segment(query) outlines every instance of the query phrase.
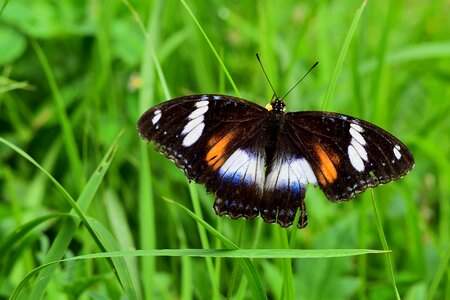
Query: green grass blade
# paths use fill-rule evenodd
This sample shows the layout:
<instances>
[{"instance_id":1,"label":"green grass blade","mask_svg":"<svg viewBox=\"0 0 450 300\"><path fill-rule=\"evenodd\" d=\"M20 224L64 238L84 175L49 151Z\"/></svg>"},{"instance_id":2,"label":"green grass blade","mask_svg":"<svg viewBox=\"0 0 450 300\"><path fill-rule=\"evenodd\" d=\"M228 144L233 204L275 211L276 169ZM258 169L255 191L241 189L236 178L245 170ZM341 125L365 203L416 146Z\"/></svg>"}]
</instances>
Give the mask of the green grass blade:
<instances>
[{"instance_id":1,"label":"green grass blade","mask_svg":"<svg viewBox=\"0 0 450 300\"><path fill-rule=\"evenodd\" d=\"M341 49L339 55L333 74L331 81L329 85L324 99L322 105L321 110L326 110L330 100L334 93L335 88L337 83L337 80L341 72L343 63L347 54L350 44L362 14L367 3L367 0L365 0L357 11L354 17L351 25L345 39Z\"/></svg>"},{"instance_id":2,"label":"green grass blade","mask_svg":"<svg viewBox=\"0 0 450 300\"><path fill-rule=\"evenodd\" d=\"M427 293L426 298L428 300L432 300L437 298L435 296L438 290L439 284L442 281L446 279L446 271L448 272L449 265L450 259L450 247L448 247L443 251L442 252L442 259L434 276L430 285L430 287Z\"/></svg>"},{"instance_id":3,"label":"green grass blade","mask_svg":"<svg viewBox=\"0 0 450 300\"><path fill-rule=\"evenodd\" d=\"M208 274L211 282L213 295L214 299L219 299L220 295L219 290L220 292L219 284L215 276L216 272L215 271L213 262L211 258L206 258L206 265L208 270ZM200 200L198 196L198 192L194 184L189 184L189 190L195 214L200 218L203 219L202 214ZM203 249L210 249L209 241L208 240L205 227L198 223L197 224L197 228Z\"/></svg>"},{"instance_id":4,"label":"green grass blade","mask_svg":"<svg viewBox=\"0 0 450 300\"><path fill-rule=\"evenodd\" d=\"M50 262L37 268L32 272L36 273L38 270L54 264L90 259L116 258L119 257L141 257L145 256L164 257L195 257L200 258L209 257L232 258L267 259L277 259L281 258L298 259L314 259L335 258L352 257L361 255L382 254L391 253L391 250L357 249L352 248L350 249L273 249L269 248L265 249L243 249L237 248L235 249L164 249L134 250L103 252L94 253L76 256L55 261Z\"/></svg>"},{"instance_id":5,"label":"green grass blade","mask_svg":"<svg viewBox=\"0 0 450 300\"><path fill-rule=\"evenodd\" d=\"M9 0L5 0L3 3L3 5L1 6L0 13L0 17L1 15L8 4L9 2Z\"/></svg>"},{"instance_id":6,"label":"green grass blade","mask_svg":"<svg viewBox=\"0 0 450 300\"><path fill-rule=\"evenodd\" d=\"M78 152L78 148L76 143L73 129L66 112L64 101L49 62L44 52L37 41L31 39L31 44L35 51L41 64L48 81L53 97L54 102L61 127L64 144L68 155L68 158L73 174L77 174L73 179L77 181L77 185L80 191L85 181L81 161Z\"/></svg>"},{"instance_id":7,"label":"green grass blade","mask_svg":"<svg viewBox=\"0 0 450 300\"><path fill-rule=\"evenodd\" d=\"M13 232L6 236L0 245L0 257L5 257L6 252L13 248L15 244L22 240L25 236L38 226L43 223L50 220L57 219L68 216L68 214L58 213L53 213L39 217L38 217L22 225L17 228Z\"/></svg>"},{"instance_id":8,"label":"green grass blade","mask_svg":"<svg viewBox=\"0 0 450 300\"><path fill-rule=\"evenodd\" d=\"M389 247L384 233L380 216L378 210L375 198L373 192L373 190L371 190L372 197L373 209L375 214L377 227L381 242L384 250L389 251ZM388 271L396 297L396 299L400 300L401 298L397 288L394 272L393 264L391 258L391 253L387 251L386 255L386 259Z\"/></svg>"},{"instance_id":9,"label":"green grass blade","mask_svg":"<svg viewBox=\"0 0 450 300\"><path fill-rule=\"evenodd\" d=\"M199 22L190 8L188 4L184 0L180 0L180 1L186 9L198 27L202 34L212 51L220 65L222 69L225 73L233 89L238 97L241 97L238 89L231 76L217 51Z\"/></svg>"},{"instance_id":10,"label":"green grass blade","mask_svg":"<svg viewBox=\"0 0 450 300\"><path fill-rule=\"evenodd\" d=\"M26 275L16 288L10 299L13 300L17 299L19 291L23 289L35 275L46 269L64 262L92 259L136 257L148 256L161 257L159 256L182 257L210 257L235 258L247 263L242 263L241 266L246 274L256 272L252 264L249 259L275 259L279 258L306 259L316 258L314 259L345 257L349 257L358 255L377 254L385 253L388 251L365 249L335 249L313 250L283 249L241 249L235 248L233 249L161 249L143 250L106 252L83 255L59 260L46 263L33 270ZM254 291L254 299L267 299L262 284L259 291ZM214 233L214 229L204 222L201 222L205 225ZM193 213L181 206L180 207L194 217ZM222 236L221 239L232 244L226 237ZM177 205L177 203L167 200ZM217 235L222 235L216 231ZM258 276L257 273L251 275Z\"/></svg>"},{"instance_id":11,"label":"green grass blade","mask_svg":"<svg viewBox=\"0 0 450 300\"><path fill-rule=\"evenodd\" d=\"M294 290L293 277L292 262L291 258L282 258L282 262L283 285L281 299L287 299L294 300ZM280 239L282 244L282 247L286 249L290 249L290 247L287 235L287 230L284 228L279 228L278 230L280 235L281 235ZM294 231L296 228L294 225Z\"/></svg>"},{"instance_id":12,"label":"green grass blade","mask_svg":"<svg viewBox=\"0 0 450 300\"><path fill-rule=\"evenodd\" d=\"M128 269L125 259L122 257L117 257L115 258L109 258L109 261L116 276L117 276L127 298L130 299L137 299L136 292L130 275ZM106 251L119 251L120 248L118 243L111 233L99 222L93 218L89 218L89 223L99 240L101 247Z\"/></svg>"},{"instance_id":13,"label":"green grass blade","mask_svg":"<svg viewBox=\"0 0 450 300\"><path fill-rule=\"evenodd\" d=\"M252 262L248 259L239 259L238 262L247 279L248 280L255 299L267 299L263 285L261 280ZM167 201L177 206L183 210L198 222L216 238L220 240L227 248L232 249L238 249L239 247L208 224L201 218L185 207L178 203L166 198L163 198Z\"/></svg>"},{"instance_id":14,"label":"green grass blade","mask_svg":"<svg viewBox=\"0 0 450 300\"><path fill-rule=\"evenodd\" d=\"M148 155L148 150L145 143L140 143L140 157L141 163L139 171L139 243L142 248L147 249L152 249L156 247L156 230L154 210L155 206L154 200L153 181L151 173L151 164ZM142 80L146 83L139 92L139 112L145 111L149 105L154 103L155 91L155 84L153 50L153 44L158 44L158 39L157 24L162 7L161 1L154 1L151 6L149 12L150 16L148 20L146 33L146 41L144 49L148 49L150 51L145 51L140 68ZM159 287L153 284L156 271L155 260L149 257L141 259L141 282L145 297L151 297Z\"/></svg>"}]
</instances>

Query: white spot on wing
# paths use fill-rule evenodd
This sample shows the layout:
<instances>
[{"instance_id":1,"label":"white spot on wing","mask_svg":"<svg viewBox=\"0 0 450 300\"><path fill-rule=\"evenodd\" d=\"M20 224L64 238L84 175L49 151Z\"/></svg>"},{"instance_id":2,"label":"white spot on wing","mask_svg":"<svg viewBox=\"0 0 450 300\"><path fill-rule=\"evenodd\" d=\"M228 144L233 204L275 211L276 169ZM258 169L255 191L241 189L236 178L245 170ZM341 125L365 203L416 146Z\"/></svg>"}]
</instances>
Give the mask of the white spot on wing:
<instances>
[{"instance_id":1,"label":"white spot on wing","mask_svg":"<svg viewBox=\"0 0 450 300\"><path fill-rule=\"evenodd\" d=\"M368 161L368 155L364 147L359 143L356 140L352 139L351 144L354 147L358 154L363 160Z\"/></svg>"},{"instance_id":2,"label":"white spot on wing","mask_svg":"<svg viewBox=\"0 0 450 300\"><path fill-rule=\"evenodd\" d=\"M351 123L350 126L349 132L352 138L348 147L348 154L350 161L352 165L356 170L360 172L364 171L365 167L364 165L364 161L368 162L368 154L364 146L368 144L361 133L365 130L361 126L355 123Z\"/></svg>"},{"instance_id":3,"label":"white spot on wing","mask_svg":"<svg viewBox=\"0 0 450 300\"><path fill-rule=\"evenodd\" d=\"M266 179L265 184L265 188L269 190L273 190L275 189L277 185L277 181L279 177L279 174L281 170L281 164L280 160L276 160L272 165L270 173L268 173Z\"/></svg>"},{"instance_id":4,"label":"white spot on wing","mask_svg":"<svg viewBox=\"0 0 450 300\"><path fill-rule=\"evenodd\" d=\"M399 160L401 158L401 154L399 150L401 149L399 145L395 145L393 149L394 154L397 160Z\"/></svg>"},{"instance_id":5,"label":"white spot on wing","mask_svg":"<svg viewBox=\"0 0 450 300\"><path fill-rule=\"evenodd\" d=\"M161 110L156 110L154 113L154 115L152 119L152 124L155 125L160 119L162 115L161 112Z\"/></svg>"},{"instance_id":6,"label":"white spot on wing","mask_svg":"<svg viewBox=\"0 0 450 300\"><path fill-rule=\"evenodd\" d=\"M245 150L241 149L237 149L224 163L219 170L219 175L223 177L224 180L227 180L237 184L242 182L250 185L255 183L259 188L262 188L263 181L264 175L263 161L262 157L258 157L253 155Z\"/></svg>"},{"instance_id":7,"label":"white spot on wing","mask_svg":"<svg viewBox=\"0 0 450 300\"><path fill-rule=\"evenodd\" d=\"M189 121L185 126L181 134L184 135L185 135L190 132L198 125L204 121L204 116L202 115L198 117Z\"/></svg>"},{"instance_id":8,"label":"white spot on wing","mask_svg":"<svg viewBox=\"0 0 450 300\"><path fill-rule=\"evenodd\" d=\"M355 123L351 123L350 126L355 130L359 132L363 132L364 131L362 127L359 125Z\"/></svg>"},{"instance_id":9,"label":"white spot on wing","mask_svg":"<svg viewBox=\"0 0 450 300\"><path fill-rule=\"evenodd\" d=\"M252 159L251 157L247 165L245 175L244 181L250 183L254 182L256 175L255 175L256 173L257 159L253 157Z\"/></svg>"},{"instance_id":10,"label":"white spot on wing","mask_svg":"<svg viewBox=\"0 0 450 300\"><path fill-rule=\"evenodd\" d=\"M194 144L202 136L203 130L205 126L204 119L204 114L208 109L208 105L209 101L200 101L195 104L195 106L197 109L190 113L187 119L190 120L184 127L180 135L185 135L184 140L183 138L182 144L184 147L188 147Z\"/></svg>"},{"instance_id":11,"label":"white spot on wing","mask_svg":"<svg viewBox=\"0 0 450 300\"><path fill-rule=\"evenodd\" d=\"M304 158L299 158L301 159L296 159L291 162L291 167L295 170L302 170L302 173L307 182L313 184L313 185L317 185L317 180L313 171L307 160Z\"/></svg>"},{"instance_id":12,"label":"white spot on wing","mask_svg":"<svg viewBox=\"0 0 450 300\"><path fill-rule=\"evenodd\" d=\"M366 141L357 129L354 128L353 124L351 124L351 127L349 131L351 135L357 142L363 146L366 145ZM355 126L357 126L362 129L362 128L357 125Z\"/></svg>"},{"instance_id":13,"label":"white spot on wing","mask_svg":"<svg viewBox=\"0 0 450 300\"><path fill-rule=\"evenodd\" d=\"M290 176L289 177L290 168L288 163L286 162L282 164L281 164L278 171L278 176L276 185L280 187L282 186L285 187L289 186Z\"/></svg>"},{"instance_id":14,"label":"white spot on wing","mask_svg":"<svg viewBox=\"0 0 450 300\"><path fill-rule=\"evenodd\" d=\"M364 171L365 168L364 163L361 157L358 152L353 145L354 144L350 144L348 147L348 154L350 161L352 165L356 170L360 172Z\"/></svg>"},{"instance_id":15,"label":"white spot on wing","mask_svg":"<svg viewBox=\"0 0 450 300\"><path fill-rule=\"evenodd\" d=\"M239 161L245 161L249 159L248 155L245 151L241 149L237 149L225 162L222 166L219 171L219 174L223 175L229 172L234 174L237 170L237 165L235 164L239 164Z\"/></svg>"},{"instance_id":16,"label":"white spot on wing","mask_svg":"<svg viewBox=\"0 0 450 300\"><path fill-rule=\"evenodd\" d=\"M204 123L200 123L187 134L184 138L182 142L182 144L184 147L188 147L192 145L201 137L205 125Z\"/></svg>"},{"instance_id":17,"label":"white spot on wing","mask_svg":"<svg viewBox=\"0 0 450 300\"><path fill-rule=\"evenodd\" d=\"M201 106L189 114L188 119L194 119L200 116L201 116L208 111L208 106Z\"/></svg>"},{"instance_id":18,"label":"white spot on wing","mask_svg":"<svg viewBox=\"0 0 450 300\"><path fill-rule=\"evenodd\" d=\"M301 188L305 188L306 184L310 183L317 186L317 180L311 167L305 158L294 158L284 161L279 159L275 161L271 168L271 170L266 179L265 188L269 190L279 189L283 189L288 188L295 191L295 192L299 192Z\"/></svg>"},{"instance_id":19,"label":"white spot on wing","mask_svg":"<svg viewBox=\"0 0 450 300\"><path fill-rule=\"evenodd\" d=\"M205 106L207 106L209 103L209 101L205 100L201 101L200 101L195 104L196 107L199 108Z\"/></svg>"}]
</instances>

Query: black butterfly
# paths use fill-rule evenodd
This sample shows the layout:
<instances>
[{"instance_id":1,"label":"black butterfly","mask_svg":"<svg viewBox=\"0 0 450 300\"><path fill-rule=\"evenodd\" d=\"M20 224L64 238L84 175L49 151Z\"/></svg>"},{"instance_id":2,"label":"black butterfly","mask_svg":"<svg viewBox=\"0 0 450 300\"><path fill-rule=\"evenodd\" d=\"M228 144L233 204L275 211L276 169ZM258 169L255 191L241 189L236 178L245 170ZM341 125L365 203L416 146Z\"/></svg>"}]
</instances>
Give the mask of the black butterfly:
<instances>
[{"instance_id":1,"label":"black butterfly","mask_svg":"<svg viewBox=\"0 0 450 300\"><path fill-rule=\"evenodd\" d=\"M234 219L242 217L252 219L260 213L265 222L272 223L277 222L283 227L291 226L298 208L301 214L297 227L302 228L308 225L304 198L307 184L319 185L329 200L336 202L349 199L369 188L398 179L408 173L414 166L413 156L404 144L386 131L368 122L352 117L336 113L319 111L284 112L285 103L277 96L265 108L243 99L222 95L205 94L181 97L160 104L146 111L138 121L137 128L142 138L155 143L158 150L182 169L190 180L205 184L208 191L216 194L214 209L219 216L228 215Z\"/></svg>"}]
</instances>

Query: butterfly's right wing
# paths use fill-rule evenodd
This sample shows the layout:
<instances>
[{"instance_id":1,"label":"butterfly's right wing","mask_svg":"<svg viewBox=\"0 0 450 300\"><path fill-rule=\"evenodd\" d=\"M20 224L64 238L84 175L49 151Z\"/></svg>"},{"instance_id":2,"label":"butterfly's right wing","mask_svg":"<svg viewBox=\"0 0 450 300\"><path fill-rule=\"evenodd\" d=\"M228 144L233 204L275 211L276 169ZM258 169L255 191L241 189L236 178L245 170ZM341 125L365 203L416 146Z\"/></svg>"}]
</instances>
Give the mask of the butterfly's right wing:
<instances>
[{"instance_id":1,"label":"butterfly's right wing","mask_svg":"<svg viewBox=\"0 0 450 300\"><path fill-rule=\"evenodd\" d=\"M182 97L159 104L145 112L138 121L138 131L145 140L155 142L157 149L184 171L188 178L199 183L204 183L208 191L216 194L216 200L214 206L216 213L220 215L229 215L233 218L243 217L252 218L258 214L264 180L264 168L265 162L263 126L267 118L268 111L262 107L242 99L228 96L207 94Z\"/></svg>"}]
</instances>

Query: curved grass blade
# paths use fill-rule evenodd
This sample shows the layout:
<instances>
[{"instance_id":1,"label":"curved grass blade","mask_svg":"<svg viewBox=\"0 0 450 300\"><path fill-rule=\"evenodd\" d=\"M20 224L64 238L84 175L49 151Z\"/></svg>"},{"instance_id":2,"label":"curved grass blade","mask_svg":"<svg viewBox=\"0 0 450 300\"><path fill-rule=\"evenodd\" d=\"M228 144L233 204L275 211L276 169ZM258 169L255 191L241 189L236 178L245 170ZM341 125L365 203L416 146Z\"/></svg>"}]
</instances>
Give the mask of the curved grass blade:
<instances>
[{"instance_id":1,"label":"curved grass blade","mask_svg":"<svg viewBox=\"0 0 450 300\"><path fill-rule=\"evenodd\" d=\"M54 261L44 264L33 270L25 276L16 288L10 299L17 299L18 291L22 290L34 276L45 269L61 263L92 259L139 257L151 256L158 257L208 257L235 258L244 261L249 261L250 264L241 264L245 272L256 272L253 265L249 260L250 258L255 259L277 259L281 258L302 259L309 259L313 258L320 259L326 258L349 257L358 255L375 254L381 254L389 252L384 250L360 249L334 249L312 250L290 249L155 249L151 250L143 250L121 251L96 253L78 256ZM257 294L254 293L255 299L267 299L267 296L263 293L264 289L262 284ZM201 225L206 225L212 229L212 234L215 230L203 221ZM227 240L232 244L226 237L222 236L221 239ZM254 281L247 277L250 282ZM195 216L191 211L190 215ZM218 236L222 234L217 232ZM170 200L166 200L175 204Z\"/></svg>"},{"instance_id":2,"label":"curved grass blade","mask_svg":"<svg viewBox=\"0 0 450 300\"><path fill-rule=\"evenodd\" d=\"M74 131L68 117L63 98L57 83L55 76L48 60L44 52L36 40L32 39L31 43L41 64L48 81L50 88L52 92L53 98L60 124L64 143L70 165L74 173L78 175L74 177L77 179L77 186L80 192L85 181L85 180L80 157L77 148L75 138Z\"/></svg>"},{"instance_id":3,"label":"curved grass blade","mask_svg":"<svg viewBox=\"0 0 450 300\"><path fill-rule=\"evenodd\" d=\"M364 10L367 0L365 0L357 11L355 15L349 30L347 34L340 52L338 58L336 65L330 84L328 88L322 105L321 110L325 110L326 109L333 94L336 86L337 80L341 72L342 66L346 56L352 39L355 32L361 16Z\"/></svg>"},{"instance_id":4,"label":"curved grass blade","mask_svg":"<svg viewBox=\"0 0 450 300\"><path fill-rule=\"evenodd\" d=\"M210 40L192 11L188 5L185 0L180 0L180 1L186 9L198 27L206 41L210 47L212 51L226 75L233 89L238 97L241 97L239 91L226 67L215 48Z\"/></svg>"},{"instance_id":5,"label":"curved grass blade","mask_svg":"<svg viewBox=\"0 0 450 300\"><path fill-rule=\"evenodd\" d=\"M267 299L267 296L264 292L265 290L262 284L261 278L259 276L252 262L247 258L239 258L238 262L248 281L253 293L254 299ZM239 247L230 240L224 236L203 220L187 208L176 202L166 198L162 198L165 200L177 206L183 210L193 218L216 238L220 240L227 248L232 249L239 249ZM216 251L214 250L209 250L205 249L205 251Z\"/></svg>"},{"instance_id":6,"label":"curved grass blade","mask_svg":"<svg viewBox=\"0 0 450 300\"><path fill-rule=\"evenodd\" d=\"M0 245L0 256L1 258L5 257L7 251L14 247L14 245L24 238L26 235L38 226L43 223L50 220L68 216L70 215L63 213L54 213L38 217L22 225L17 228L11 233L5 237L3 241Z\"/></svg>"},{"instance_id":7,"label":"curved grass blade","mask_svg":"<svg viewBox=\"0 0 450 300\"><path fill-rule=\"evenodd\" d=\"M373 190L371 190L372 201L373 205L373 209L375 213L376 217L376 223L381 242L384 250L388 251L389 247L383 230L381 221L377 206L374 195ZM392 262L390 252L386 253L386 258L388 270L392 283L394 291L395 291L396 299L400 300L401 298L397 288L396 283L393 267L393 263Z\"/></svg>"}]
</instances>

